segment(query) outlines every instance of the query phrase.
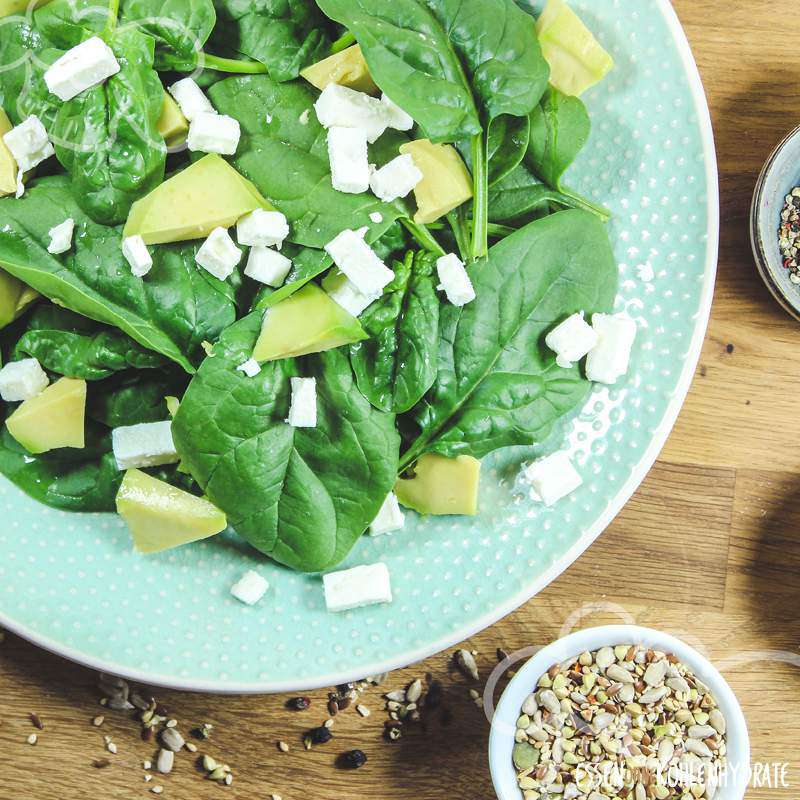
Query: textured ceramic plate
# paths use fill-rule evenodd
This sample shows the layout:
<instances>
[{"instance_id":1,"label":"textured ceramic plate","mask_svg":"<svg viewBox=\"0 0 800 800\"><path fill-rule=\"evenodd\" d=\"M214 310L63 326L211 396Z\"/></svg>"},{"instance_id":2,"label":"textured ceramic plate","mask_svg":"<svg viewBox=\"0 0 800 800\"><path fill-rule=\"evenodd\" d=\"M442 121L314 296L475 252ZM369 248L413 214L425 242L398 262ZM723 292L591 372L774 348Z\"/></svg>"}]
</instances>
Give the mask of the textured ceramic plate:
<instances>
[{"instance_id":1,"label":"textured ceramic plate","mask_svg":"<svg viewBox=\"0 0 800 800\"><path fill-rule=\"evenodd\" d=\"M292 573L263 560L231 534L155 557L134 556L123 522L111 515L69 515L34 503L5 481L0 484L0 624L47 648L88 665L151 683L209 691L273 691L328 685L404 665L448 647L501 618L553 580L599 535L640 483L667 437L689 386L706 327L717 257L718 211L716 167L711 126L699 76L680 25L667 0L575 0L574 5L613 54L617 67L608 80L586 96L594 122L592 138L567 182L614 210L609 232L615 246L622 280L616 306L638 320L640 331L629 377L613 390L597 388L580 413L539 450L506 450L484 463L480 515L474 519L410 517L404 532L377 538L363 537L344 566L386 560L392 574L395 602L337 615L326 613L320 577ZM520 465L537 453L559 448L566 438L585 481L582 489L550 510L531 502L517 480ZM270 592L256 608L244 607L229 595L229 586L248 568L256 568L271 581ZM636 267L650 264L655 277L643 282Z\"/></svg>"}]
</instances>

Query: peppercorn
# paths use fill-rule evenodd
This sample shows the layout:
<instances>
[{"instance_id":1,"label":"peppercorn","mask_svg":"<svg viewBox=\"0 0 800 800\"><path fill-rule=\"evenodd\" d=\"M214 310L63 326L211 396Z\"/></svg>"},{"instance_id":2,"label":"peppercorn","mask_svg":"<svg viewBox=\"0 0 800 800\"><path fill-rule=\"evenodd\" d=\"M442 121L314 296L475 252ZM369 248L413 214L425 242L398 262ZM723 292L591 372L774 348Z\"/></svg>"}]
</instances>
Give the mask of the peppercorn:
<instances>
[{"instance_id":1,"label":"peppercorn","mask_svg":"<svg viewBox=\"0 0 800 800\"><path fill-rule=\"evenodd\" d=\"M352 769L357 769L364 765L368 761L366 754L361 750L355 749L343 754L342 761L345 766Z\"/></svg>"},{"instance_id":2,"label":"peppercorn","mask_svg":"<svg viewBox=\"0 0 800 800\"><path fill-rule=\"evenodd\" d=\"M332 737L331 731L327 728L323 726L311 729L307 732L306 737L313 745L323 744L329 741Z\"/></svg>"}]
</instances>

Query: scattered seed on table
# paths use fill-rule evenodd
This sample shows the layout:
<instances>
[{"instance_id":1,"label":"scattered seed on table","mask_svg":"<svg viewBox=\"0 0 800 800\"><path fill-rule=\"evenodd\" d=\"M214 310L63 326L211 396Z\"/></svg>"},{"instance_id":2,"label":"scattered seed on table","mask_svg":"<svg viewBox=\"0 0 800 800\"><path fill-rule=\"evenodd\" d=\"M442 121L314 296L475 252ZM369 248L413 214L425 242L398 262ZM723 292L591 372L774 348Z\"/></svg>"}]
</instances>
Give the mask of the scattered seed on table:
<instances>
[{"instance_id":1,"label":"scattered seed on table","mask_svg":"<svg viewBox=\"0 0 800 800\"><path fill-rule=\"evenodd\" d=\"M28 736L26 740L28 745L34 745L37 743L38 739L37 734L33 733Z\"/></svg>"},{"instance_id":2,"label":"scattered seed on table","mask_svg":"<svg viewBox=\"0 0 800 800\"><path fill-rule=\"evenodd\" d=\"M173 751L162 748L159 752L156 766L159 773L168 774L173 770L175 755Z\"/></svg>"},{"instance_id":3,"label":"scattered seed on table","mask_svg":"<svg viewBox=\"0 0 800 800\"><path fill-rule=\"evenodd\" d=\"M459 649L455 654L455 662L464 675L475 680L479 680L479 674L476 662L473 653L465 649Z\"/></svg>"},{"instance_id":4,"label":"scattered seed on table","mask_svg":"<svg viewBox=\"0 0 800 800\"><path fill-rule=\"evenodd\" d=\"M361 749L354 749L343 754L342 759L345 766L352 769L358 769L368 762L367 756Z\"/></svg>"},{"instance_id":5,"label":"scattered seed on table","mask_svg":"<svg viewBox=\"0 0 800 800\"><path fill-rule=\"evenodd\" d=\"M290 751L288 750L290 750L289 744L282 740L277 742L277 746L280 751L285 753Z\"/></svg>"},{"instance_id":6,"label":"scattered seed on table","mask_svg":"<svg viewBox=\"0 0 800 800\"><path fill-rule=\"evenodd\" d=\"M162 794L164 790L163 786L159 785L155 785L149 790L154 794Z\"/></svg>"},{"instance_id":7,"label":"scattered seed on table","mask_svg":"<svg viewBox=\"0 0 800 800\"><path fill-rule=\"evenodd\" d=\"M111 765L111 761L106 758L96 759L91 763L94 768L101 769L105 768Z\"/></svg>"},{"instance_id":8,"label":"scattered seed on table","mask_svg":"<svg viewBox=\"0 0 800 800\"><path fill-rule=\"evenodd\" d=\"M287 701L287 707L292 710L301 711L308 709L312 703L309 697L294 697Z\"/></svg>"},{"instance_id":9,"label":"scattered seed on table","mask_svg":"<svg viewBox=\"0 0 800 800\"><path fill-rule=\"evenodd\" d=\"M362 704L358 704L356 707L356 710L360 716L367 718L371 713L368 707Z\"/></svg>"},{"instance_id":10,"label":"scattered seed on table","mask_svg":"<svg viewBox=\"0 0 800 800\"><path fill-rule=\"evenodd\" d=\"M103 725L105 718L101 715L97 715L99 716L95 716L92 720L92 725L96 727L99 727Z\"/></svg>"},{"instance_id":11,"label":"scattered seed on table","mask_svg":"<svg viewBox=\"0 0 800 800\"><path fill-rule=\"evenodd\" d=\"M39 716L35 713L30 713L29 718L33 726L39 730L44 730L44 725L42 721Z\"/></svg>"},{"instance_id":12,"label":"scattered seed on table","mask_svg":"<svg viewBox=\"0 0 800 800\"><path fill-rule=\"evenodd\" d=\"M150 770L152 766L152 764L150 760L144 760L143 763L143 768L146 770Z\"/></svg>"}]
</instances>

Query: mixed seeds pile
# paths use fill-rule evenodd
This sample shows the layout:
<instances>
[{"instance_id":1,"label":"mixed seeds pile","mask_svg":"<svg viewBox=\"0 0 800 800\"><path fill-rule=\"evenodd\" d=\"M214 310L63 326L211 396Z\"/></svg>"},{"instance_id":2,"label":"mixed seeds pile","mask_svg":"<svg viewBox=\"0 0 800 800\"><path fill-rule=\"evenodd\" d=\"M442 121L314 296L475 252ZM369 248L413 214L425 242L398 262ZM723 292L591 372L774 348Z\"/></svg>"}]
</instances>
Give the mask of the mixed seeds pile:
<instances>
[{"instance_id":1,"label":"mixed seeds pile","mask_svg":"<svg viewBox=\"0 0 800 800\"><path fill-rule=\"evenodd\" d=\"M624 645L584 653L561 664L553 665L539 680L537 689L526 698L516 725L513 759L524 800L584 800L653 800L711 800L715 795L726 764L726 723L709 688L673 655L636 646Z\"/></svg>"},{"instance_id":2,"label":"mixed seeds pile","mask_svg":"<svg viewBox=\"0 0 800 800\"><path fill-rule=\"evenodd\" d=\"M795 284L800 284L800 186L786 196L781 216L781 223L778 234L780 251L783 265L789 272L790 281Z\"/></svg>"}]
</instances>

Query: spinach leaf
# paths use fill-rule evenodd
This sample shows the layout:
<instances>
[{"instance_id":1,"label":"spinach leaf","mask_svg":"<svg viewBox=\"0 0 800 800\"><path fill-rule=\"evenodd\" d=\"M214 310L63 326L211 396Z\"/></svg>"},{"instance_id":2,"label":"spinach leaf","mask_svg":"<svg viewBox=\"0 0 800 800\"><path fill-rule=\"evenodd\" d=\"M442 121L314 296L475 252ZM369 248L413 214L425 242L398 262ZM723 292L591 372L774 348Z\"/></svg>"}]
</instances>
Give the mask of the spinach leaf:
<instances>
[{"instance_id":1,"label":"spinach leaf","mask_svg":"<svg viewBox=\"0 0 800 800\"><path fill-rule=\"evenodd\" d=\"M173 424L175 442L182 459L211 501L226 513L232 526L257 549L289 567L307 572L324 570L339 564L371 521L396 480L399 444L393 415L373 409L356 388L347 357L341 349L297 360L290 359L267 363L256 378L248 378L235 368L249 358L261 326L261 314L253 313L228 329L215 346L213 357L206 358L183 398ZM317 428L294 428L285 423L290 401L290 377L297 374L317 378Z\"/></svg>"},{"instance_id":2,"label":"spinach leaf","mask_svg":"<svg viewBox=\"0 0 800 800\"><path fill-rule=\"evenodd\" d=\"M106 27L109 17L109 5L98 0L53 0L34 12L35 25L44 37L59 48L68 49L77 45L91 34L98 34Z\"/></svg>"},{"instance_id":3,"label":"spinach leaf","mask_svg":"<svg viewBox=\"0 0 800 800\"><path fill-rule=\"evenodd\" d=\"M591 383L582 376L579 365L567 370L556 366L554 355L544 344L545 333L565 317L580 310L589 313L611 310L617 287L617 265L603 225L595 216L581 211L567 211L539 220L512 234L491 249L487 263L469 268L478 297L463 308L445 304L440 313L440 344L437 381L413 415L420 431L401 459L401 469L409 466L424 452L434 452L450 457L466 454L479 458L498 448L513 445L527 445L543 440L556 420L578 406L590 390Z\"/></svg>"},{"instance_id":4,"label":"spinach leaf","mask_svg":"<svg viewBox=\"0 0 800 800\"><path fill-rule=\"evenodd\" d=\"M490 187L496 184L517 167L522 161L528 150L530 135L530 118L526 116L516 117L508 115L504 115L494 118L489 126L488 139L488 182Z\"/></svg>"},{"instance_id":5,"label":"spinach leaf","mask_svg":"<svg viewBox=\"0 0 800 800\"><path fill-rule=\"evenodd\" d=\"M351 362L359 389L377 409L402 414L412 408L430 388L436 378L439 313L440 304L436 292L435 271L436 257L430 254L409 252L404 260L394 263L395 278L379 301L375 302L361 315L360 320L370 339L351 346Z\"/></svg>"},{"instance_id":6,"label":"spinach leaf","mask_svg":"<svg viewBox=\"0 0 800 800\"><path fill-rule=\"evenodd\" d=\"M233 286L210 276L195 263L196 243L164 245L152 249L154 267L144 280L133 276L121 252L121 228L111 228L94 223L77 207L67 176L53 176L34 181L21 199L7 198L0 200L0 267L57 303L90 318L116 327L144 346L171 359L191 373L203 356L202 342L216 340L222 330L236 320ZM47 252L48 230L68 217L75 219L76 227L73 249L60 257Z\"/></svg>"},{"instance_id":7,"label":"spinach leaf","mask_svg":"<svg viewBox=\"0 0 800 800\"><path fill-rule=\"evenodd\" d=\"M162 421L169 418L165 400L166 396L182 396L187 384L186 376L172 372L158 370L144 374L137 372L126 372L99 384L90 386L87 401L87 415L110 428Z\"/></svg>"}]
</instances>

